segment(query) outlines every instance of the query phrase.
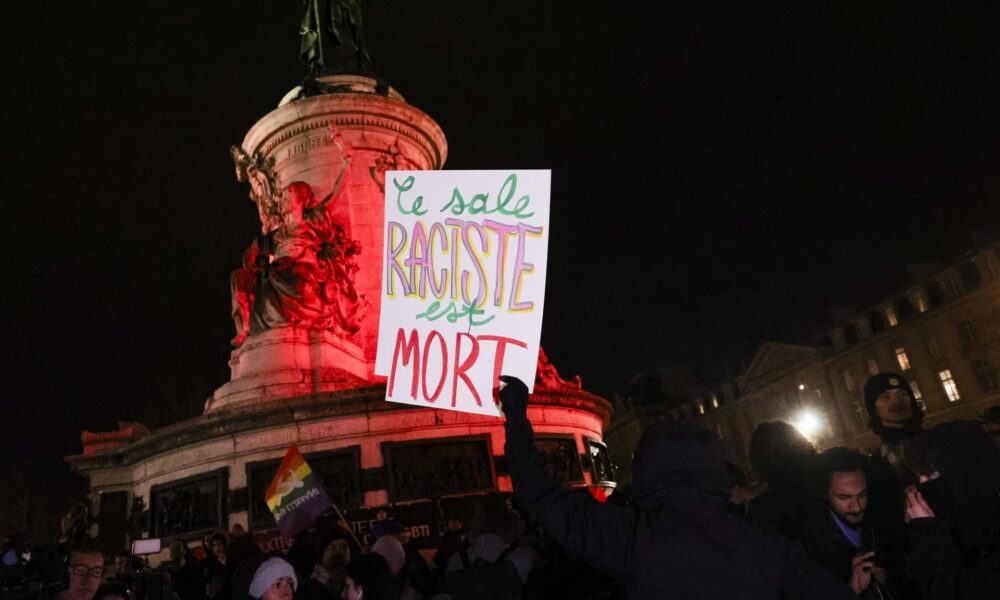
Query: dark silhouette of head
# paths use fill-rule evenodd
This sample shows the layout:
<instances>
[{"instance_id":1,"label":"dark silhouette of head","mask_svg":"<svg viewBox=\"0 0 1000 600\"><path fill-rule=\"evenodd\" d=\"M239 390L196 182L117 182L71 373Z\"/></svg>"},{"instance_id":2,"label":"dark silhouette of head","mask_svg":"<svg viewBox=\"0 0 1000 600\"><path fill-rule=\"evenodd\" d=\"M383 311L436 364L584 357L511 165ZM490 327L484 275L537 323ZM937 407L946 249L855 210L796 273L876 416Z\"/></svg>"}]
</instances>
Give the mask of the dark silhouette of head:
<instances>
[{"instance_id":1,"label":"dark silhouette of head","mask_svg":"<svg viewBox=\"0 0 1000 600\"><path fill-rule=\"evenodd\" d=\"M812 464L816 454L813 444L792 425L783 421L761 422L751 434L748 451L751 469L756 480L766 484L773 491L789 488L799 489L805 480L804 475Z\"/></svg>"}]
</instances>

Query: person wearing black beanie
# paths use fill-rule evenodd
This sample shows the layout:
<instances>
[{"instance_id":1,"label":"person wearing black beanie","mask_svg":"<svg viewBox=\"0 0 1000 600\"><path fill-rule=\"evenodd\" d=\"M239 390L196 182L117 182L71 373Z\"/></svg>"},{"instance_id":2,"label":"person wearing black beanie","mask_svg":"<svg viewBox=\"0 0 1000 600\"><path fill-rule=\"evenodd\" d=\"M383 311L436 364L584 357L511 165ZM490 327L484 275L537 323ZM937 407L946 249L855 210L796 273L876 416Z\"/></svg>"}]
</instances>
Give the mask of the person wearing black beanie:
<instances>
[{"instance_id":1,"label":"person wearing black beanie","mask_svg":"<svg viewBox=\"0 0 1000 600\"><path fill-rule=\"evenodd\" d=\"M911 386L903 376L897 373L886 372L875 375L868 379L864 388L865 405L870 418L869 427L880 439L879 447L874 448L870 456L868 490L869 497L868 512L874 520L882 523L885 537L894 540L906 540L906 528L901 509L903 505L905 488L917 483L917 476L906 465L905 456L912 439L922 431L923 411L914 396ZM914 590L904 589L901 596L907 597Z\"/></svg>"},{"instance_id":2,"label":"person wearing black beanie","mask_svg":"<svg viewBox=\"0 0 1000 600\"><path fill-rule=\"evenodd\" d=\"M906 447L914 436L922 431L923 411L915 399L912 389L906 379L901 374L885 372L875 375L868 379L864 388L865 405L870 418L869 427L881 440L880 446L871 454L876 463L885 463L881 467L890 471L902 488L916 483L915 475L906 468L904 461Z\"/></svg>"}]
</instances>

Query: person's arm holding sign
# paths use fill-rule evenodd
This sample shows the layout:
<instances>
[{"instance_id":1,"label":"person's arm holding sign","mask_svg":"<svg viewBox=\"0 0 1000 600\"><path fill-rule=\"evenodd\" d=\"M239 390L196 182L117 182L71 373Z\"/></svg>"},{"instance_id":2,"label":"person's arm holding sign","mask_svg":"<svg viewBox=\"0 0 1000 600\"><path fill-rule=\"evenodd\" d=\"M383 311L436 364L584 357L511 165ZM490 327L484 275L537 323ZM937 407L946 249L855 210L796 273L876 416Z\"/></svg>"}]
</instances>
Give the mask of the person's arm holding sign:
<instances>
[{"instance_id":1,"label":"person's arm holding sign","mask_svg":"<svg viewBox=\"0 0 1000 600\"><path fill-rule=\"evenodd\" d=\"M546 471L542 454L534 445L534 431L527 417L528 389L520 379L503 375L499 398L505 419L506 444L505 453L518 505L536 519L549 534L564 548L611 575L622 575L629 560L628 554L635 512L628 508L598 503L591 495L569 490L552 479Z\"/></svg>"}]
</instances>

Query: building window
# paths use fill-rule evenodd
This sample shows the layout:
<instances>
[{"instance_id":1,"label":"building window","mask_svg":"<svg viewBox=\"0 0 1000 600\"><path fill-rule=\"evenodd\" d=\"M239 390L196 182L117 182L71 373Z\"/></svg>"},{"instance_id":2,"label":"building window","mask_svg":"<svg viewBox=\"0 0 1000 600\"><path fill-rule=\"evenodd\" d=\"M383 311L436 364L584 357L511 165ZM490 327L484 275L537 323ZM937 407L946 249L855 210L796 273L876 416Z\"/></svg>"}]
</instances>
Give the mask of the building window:
<instances>
[{"instance_id":1,"label":"building window","mask_svg":"<svg viewBox=\"0 0 1000 600\"><path fill-rule=\"evenodd\" d=\"M699 402L697 405L698 413L702 415L705 414L705 409L704 404Z\"/></svg>"},{"instance_id":2,"label":"building window","mask_svg":"<svg viewBox=\"0 0 1000 600\"><path fill-rule=\"evenodd\" d=\"M902 371L908 371L911 367L910 362L904 348L902 347L898 347L895 349L895 353L899 366Z\"/></svg>"},{"instance_id":3,"label":"building window","mask_svg":"<svg viewBox=\"0 0 1000 600\"><path fill-rule=\"evenodd\" d=\"M926 295L922 292L920 292L915 295L915 301L917 310L919 313L923 313L927 311L929 307L928 301Z\"/></svg>"},{"instance_id":4,"label":"building window","mask_svg":"<svg viewBox=\"0 0 1000 600\"><path fill-rule=\"evenodd\" d=\"M718 398L714 393L711 397L711 402L712 408L718 408L719 406L719 402Z\"/></svg>"},{"instance_id":5,"label":"building window","mask_svg":"<svg viewBox=\"0 0 1000 600\"><path fill-rule=\"evenodd\" d=\"M938 372L938 374L949 401L953 402L960 399L960 395L955 381L949 369Z\"/></svg>"},{"instance_id":6,"label":"building window","mask_svg":"<svg viewBox=\"0 0 1000 600\"><path fill-rule=\"evenodd\" d=\"M853 399L851 403L854 409L854 411L858 419L859 424L864 425L868 423L870 417L869 416L865 404L859 400Z\"/></svg>"},{"instance_id":7,"label":"building window","mask_svg":"<svg viewBox=\"0 0 1000 600\"><path fill-rule=\"evenodd\" d=\"M989 364L982 360L974 360L970 362L973 370L982 391L987 392L996 388L996 383L993 371Z\"/></svg>"},{"instance_id":8,"label":"building window","mask_svg":"<svg viewBox=\"0 0 1000 600\"><path fill-rule=\"evenodd\" d=\"M904 321L913 316L914 312L913 305L907 297L899 297L894 303L894 307L899 321Z\"/></svg>"},{"instance_id":9,"label":"building window","mask_svg":"<svg viewBox=\"0 0 1000 600\"><path fill-rule=\"evenodd\" d=\"M917 381L910 381L910 386L913 393L914 400L916 401L922 412L927 413L928 411L927 406L922 397L922 392Z\"/></svg>"},{"instance_id":10,"label":"building window","mask_svg":"<svg viewBox=\"0 0 1000 600\"><path fill-rule=\"evenodd\" d=\"M940 357L941 353L936 337L932 336L928 336L926 339L926 346L929 353L931 357L936 358Z\"/></svg>"},{"instance_id":11,"label":"building window","mask_svg":"<svg viewBox=\"0 0 1000 600\"><path fill-rule=\"evenodd\" d=\"M870 330L876 335L884 331L886 326L885 319L881 312L877 311L872 311L868 317L868 322Z\"/></svg>"},{"instance_id":12,"label":"building window","mask_svg":"<svg viewBox=\"0 0 1000 600\"><path fill-rule=\"evenodd\" d=\"M867 358L867 369L869 374L873 376L879 373L880 371L879 367L878 362L875 358Z\"/></svg>"},{"instance_id":13,"label":"building window","mask_svg":"<svg viewBox=\"0 0 1000 600\"><path fill-rule=\"evenodd\" d=\"M970 291L977 289L980 285L982 281L982 274L976 265L972 263L968 263L962 266L959 271L959 276L964 289Z\"/></svg>"},{"instance_id":14,"label":"building window","mask_svg":"<svg viewBox=\"0 0 1000 600\"><path fill-rule=\"evenodd\" d=\"M855 381L852 374L850 370L844 370L843 375L844 383L846 388L849 392L853 392L856 388Z\"/></svg>"},{"instance_id":15,"label":"building window","mask_svg":"<svg viewBox=\"0 0 1000 600\"><path fill-rule=\"evenodd\" d=\"M966 346L978 343L978 339L974 325L971 320L965 320L958 323L959 335L961 342Z\"/></svg>"},{"instance_id":16,"label":"building window","mask_svg":"<svg viewBox=\"0 0 1000 600\"><path fill-rule=\"evenodd\" d=\"M885 310L886 319L890 327L894 327L898 325L898 320L895 308L892 306L888 306Z\"/></svg>"},{"instance_id":17,"label":"building window","mask_svg":"<svg viewBox=\"0 0 1000 600\"><path fill-rule=\"evenodd\" d=\"M925 288L927 292L927 298L932 306L938 306L944 303L946 299L946 293L942 284L938 281L931 281L926 284Z\"/></svg>"}]
</instances>

